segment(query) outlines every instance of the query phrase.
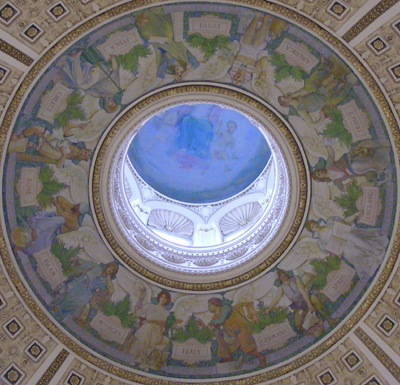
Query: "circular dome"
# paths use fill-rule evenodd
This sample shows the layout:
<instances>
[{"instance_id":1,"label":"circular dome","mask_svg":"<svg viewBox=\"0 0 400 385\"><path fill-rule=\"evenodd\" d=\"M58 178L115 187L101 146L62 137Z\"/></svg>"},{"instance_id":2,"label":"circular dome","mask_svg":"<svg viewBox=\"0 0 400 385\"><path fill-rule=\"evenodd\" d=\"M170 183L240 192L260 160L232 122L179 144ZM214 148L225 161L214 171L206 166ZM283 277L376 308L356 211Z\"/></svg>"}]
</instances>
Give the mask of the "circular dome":
<instances>
[{"instance_id":1,"label":"circular dome","mask_svg":"<svg viewBox=\"0 0 400 385\"><path fill-rule=\"evenodd\" d=\"M102 147L96 159L94 172L101 177L92 185L94 195L99 197L96 210L102 230L113 249L128 265L134 267L137 262L146 269L145 275L151 274L169 285L196 284L199 290L230 286L237 275L237 267L246 264L242 272L247 277L257 275L262 264L264 269L279 258L293 239L301 221L306 198L305 172L301 154L290 132L278 117L266 107L247 96L221 88L198 87L178 87L155 94L127 112L117 121L104 138ZM202 194L207 197L221 193L220 185L238 184L233 189L240 187L240 192L226 199L204 204L194 204L170 199L142 179L153 179L152 174L170 184L170 178L177 178L179 186L189 180L193 190L197 189L197 201L203 201ZM222 154L218 146L223 118L229 123L234 118L247 122L227 137L234 145L234 156L231 155L231 144ZM180 147L183 135L187 139L189 135L216 135L207 143L198 145L200 153ZM186 126L182 127L180 118L162 129L158 119L180 111ZM249 183L243 170L252 168L254 162L254 171L249 180L254 182L244 189L242 183ZM191 194L185 187L181 193L176 187L175 196L185 197ZM187 126L188 121L201 121L206 127ZM155 129L148 126L154 119L159 126ZM155 142L161 142L157 151L152 148ZM199 143L194 139L189 144L194 147ZM142 105L146 106L143 114L139 112ZM143 160L138 159L141 153L146 153Z\"/></svg>"},{"instance_id":2,"label":"circular dome","mask_svg":"<svg viewBox=\"0 0 400 385\"><path fill-rule=\"evenodd\" d=\"M222 201L240 193L256 180L265 168L271 155L268 145L260 131L240 112L208 103L198 103L193 105L183 104L170 108L148 120L133 139L128 151L128 157L135 170L143 180L159 193L177 201L196 204L204 204Z\"/></svg>"},{"instance_id":3,"label":"circular dome","mask_svg":"<svg viewBox=\"0 0 400 385\"><path fill-rule=\"evenodd\" d=\"M390 107L374 78L351 51L325 29L285 6L257 0L250 4L189 1L153 3L126 2L95 16L46 51L30 69L7 108L2 131L4 217L0 245L4 268L36 320L74 353L104 374L141 383L265 382L282 376L311 362L349 334L377 298L390 277L399 252L398 205L398 129ZM212 109L207 118L201 109Z\"/></svg>"}]
</instances>

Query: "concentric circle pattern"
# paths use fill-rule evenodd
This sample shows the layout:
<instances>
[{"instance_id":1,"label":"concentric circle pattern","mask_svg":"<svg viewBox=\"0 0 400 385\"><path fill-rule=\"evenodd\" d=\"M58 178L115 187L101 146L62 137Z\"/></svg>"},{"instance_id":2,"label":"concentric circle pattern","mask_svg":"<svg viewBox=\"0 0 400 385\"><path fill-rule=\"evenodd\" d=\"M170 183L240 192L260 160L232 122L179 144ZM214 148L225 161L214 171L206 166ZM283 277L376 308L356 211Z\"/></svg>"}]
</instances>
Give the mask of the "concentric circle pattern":
<instances>
[{"instance_id":1,"label":"concentric circle pattern","mask_svg":"<svg viewBox=\"0 0 400 385\"><path fill-rule=\"evenodd\" d=\"M3 153L3 211L1 252L7 272L36 319L72 352L99 370L138 383L195 383L248 380L260 384L306 365L347 336L380 294L393 269L399 249L397 221L397 185L399 137L391 109L373 77L344 44L321 27L288 8L271 3L244 4L188 1L141 4L129 2L89 20L47 52L31 69L5 114L2 133ZM0 376L17 385L24 377L14 364ZM10 319L2 328L13 338L23 330L17 318ZM389 317L379 321L387 338L397 326L397 321ZM337 383L332 371L322 371L318 380L323 385ZM55 19L68 13L62 1L48 14ZM348 7L335 1L330 12L340 19ZM36 339L25 353L41 356L43 348ZM26 38L39 38L42 30L33 23L27 30ZM11 5L6 5L0 17L15 17ZM64 383L82 383L77 371ZM372 47L384 51L386 42L382 39ZM357 356L344 363L358 365Z\"/></svg>"}]
</instances>

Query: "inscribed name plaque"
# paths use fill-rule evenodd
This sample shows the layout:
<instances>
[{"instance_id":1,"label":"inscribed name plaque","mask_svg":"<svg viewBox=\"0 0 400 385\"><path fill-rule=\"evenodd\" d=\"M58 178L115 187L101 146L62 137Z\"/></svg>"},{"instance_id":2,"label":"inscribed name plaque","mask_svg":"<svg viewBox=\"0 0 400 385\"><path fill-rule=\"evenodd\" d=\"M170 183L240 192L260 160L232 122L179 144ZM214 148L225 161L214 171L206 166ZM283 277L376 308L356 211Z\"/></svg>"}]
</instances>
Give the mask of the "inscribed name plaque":
<instances>
[{"instance_id":1,"label":"inscribed name plaque","mask_svg":"<svg viewBox=\"0 0 400 385\"><path fill-rule=\"evenodd\" d=\"M60 83L56 83L54 87L47 94L42 97L41 104L40 108L37 114L37 117L46 121L50 123L54 123L55 117L57 114L65 110L67 106L67 100L69 96L73 91L73 90L66 87Z\"/></svg>"},{"instance_id":2,"label":"inscribed name plaque","mask_svg":"<svg viewBox=\"0 0 400 385\"><path fill-rule=\"evenodd\" d=\"M136 45L143 44L143 41L140 36L136 28L134 28L128 31L123 31L112 34L105 42L97 47L102 54L106 60L110 60L114 56L122 55L127 53L135 47Z\"/></svg>"},{"instance_id":3,"label":"inscribed name plaque","mask_svg":"<svg viewBox=\"0 0 400 385\"><path fill-rule=\"evenodd\" d=\"M330 272L327 277L327 283L324 288L322 292L324 294L333 302L335 302L345 293L350 289L352 281L357 271L342 261L340 267L338 270Z\"/></svg>"},{"instance_id":4,"label":"inscribed name plaque","mask_svg":"<svg viewBox=\"0 0 400 385\"><path fill-rule=\"evenodd\" d=\"M276 51L284 55L288 63L293 66L298 66L308 73L318 64L318 60L309 50L304 44L298 43L292 41L285 37L282 42Z\"/></svg>"},{"instance_id":5,"label":"inscribed name plaque","mask_svg":"<svg viewBox=\"0 0 400 385\"><path fill-rule=\"evenodd\" d=\"M267 326L261 333L253 334L254 339L255 339L258 351L262 351L268 349L277 349L281 347L291 338L297 335L290 325L288 320L286 319L283 323Z\"/></svg>"},{"instance_id":6,"label":"inscribed name plaque","mask_svg":"<svg viewBox=\"0 0 400 385\"><path fill-rule=\"evenodd\" d=\"M188 340L182 343L178 342L173 342L172 358L176 360L181 360L190 364L195 363L199 361L208 361L212 359L211 350L211 342L203 343L205 344L199 343L195 338L189 338Z\"/></svg>"},{"instance_id":7,"label":"inscribed name plaque","mask_svg":"<svg viewBox=\"0 0 400 385\"><path fill-rule=\"evenodd\" d=\"M64 276L61 263L52 253L49 246L44 249L40 251L32 254L37 264L37 270L40 277L49 284L53 291L63 282L67 280L67 277Z\"/></svg>"},{"instance_id":8,"label":"inscribed name plaque","mask_svg":"<svg viewBox=\"0 0 400 385\"><path fill-rule=\"evenodd\" d=\"M221 19L214 15L205 15L200 17L193 17L189 18L189 30L188 34L192 34L197 33L201 34L204 38L213 38L218 35L229 36L231 27L232 21L227 19Z\"/></svg>"},{"instance_id":9,"label":"inscribed name plaque","mask_svg":"<svg viewBox=\"0 0 400 385\"><path fill-rule=\"evenodd\" d=\"M40 167L22 167L21 171L20 178L17 185L17 191L20 198L20 206L23 207L34 206L38 206L37 194L39 194L43 187L42 183L39 178Z\"/></svg>"},{"instance_id":10,"label":"inscribed name plaque","mask_svg":"<svg viewBox=\"0 0 400 385\"><path fill-rule=\"evenodd\" d=\"M343 105L338 107L343 115L343 122L346 129L350 132L352 136L353 142L355 142L372 138L368 129L370 125L367 115L357 106L356 102L353 98L351 101Z\"/></svg>"},{"instance_id":11,"label":"inscribed name plaque","mask_svg":"<svg viewBox=\"0 0 400 385\"><path fill-rule=\"evenodd\" d=\"M90 326L100 334L105 340L117 342L119 344L123 344L131 330L123 327L118 317L114 316L107 316L100 311L99 311L90 323Z\"/></svg>"},{"instance_id":12,"label":"inscribed name plaque","mask_svg":"<svg viewBox=\"0 0 400 385\"><path fill-rule=\"evenodd\" d=\"M367 186L363 186L363 195L356 201L356 206L360 213L358 220L359 223L363 223L370 226L375 226L377 222L378 217L382 209L382 203L380 197L380 192L379 187Z\"/></svg>"}]
</instances>

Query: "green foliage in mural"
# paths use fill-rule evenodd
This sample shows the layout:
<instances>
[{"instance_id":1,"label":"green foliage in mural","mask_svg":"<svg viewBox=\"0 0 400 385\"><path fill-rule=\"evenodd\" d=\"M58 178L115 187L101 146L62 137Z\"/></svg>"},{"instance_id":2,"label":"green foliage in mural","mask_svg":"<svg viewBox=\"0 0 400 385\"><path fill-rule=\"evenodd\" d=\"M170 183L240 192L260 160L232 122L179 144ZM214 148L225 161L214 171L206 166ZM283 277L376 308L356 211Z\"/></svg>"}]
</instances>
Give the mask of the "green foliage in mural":
<instances>
[{"instance_id":1,"label":"green foliage in mural","mask_svg":"<svg viewBox=\"0 0 400 385\"><path fill-rule=\"evenodd\" d=\"M346 146L350 146L352 143L352 137L349 131L345 127L343 121L343 116L340 110L333 106L328 108L324 108L324 112L331 121L327 126L323 133L323 136L337 139L339 143Z\"/></svg>"},{"instance_id":2,"label":"green foliage in mural","mask_svg":"<svg viewBox=\"0 0 400 385\"><path fill-rule=\"evenodd\" d=\"M339 257L333 255L329 255L326 259L327 260L313 259L310 261L310 265L314 268L315 275L311 281L315 289L319 291L323 289L327 282L327 275L332 271L338 270L340 266L341 261Z\"/></svg>"},{"instance_id":3,"label":"green foliage in mural","mask_svg":"<svg viewBox=\"0 0 400 385\"><path fill-rule=\"evenodd\" d=\"M86 118L85 113L81 104L84 98L84 93L74 92L67 98L67 106L65 110L59 113L55 116L56 122L55 127L58 128L63 127L67 125L69 121L74 120L85 120Z\"/></svg>"},{"instance_id":4,"label":"green foliage in mural","mask_svg":"<svg viewBox=\"0 0 400 385\"><path fill-rule=\"evenodd\" d=\"M295 66L291 66L286 60L285 55L276 53L271 55L271 64L275 66L275 78L278 83L282 80L291 76L296 80L301 80L305 78L307 74L301 67Z\"/></svg>"},{"instance_id":5,"label":"green foliage in mural","mask_svg":"<svg viewBox=\"0 0 400 385\"><path fill-rule=\"evenodd\" d=\"M100 308L103 313L108 316L115 316L119 318L123 327L135 329L137 322L137 317L131 314L130 313L130 300L129 295L126 295L124 299L116 303L116 304L110 301L106 301L101 304Z\"/></svg>"},{"instance_id":6,"label":"green foliage in mural","mask_svg":"<svg viewBox=\"0 0 400 385\"><path fill-rule=\"evenodd\" d=\"M117 56L115 59L118 65L127 70L133 72L131 73L136 74L139 58L148 56L152 53L149 48L144 45L137 45L131 50L127 54Z\"/></svg>"},{"instance_id":7,"label":"green foliage in mural","mask_svg":"<svg viewBox=\"0 0 400 385\"><path fill-rule=\"evenodd\" d=\"M68 277L73 276L77 276L81 274L77 265L72 263L71 259L77 258L78 254L80 251L80 247L72 248L65 248L65 244L61 241L56 238L51 246L51 251L54 256L58 258L62 266L63 274Z\"/></svg>"},{"instance_id":8,"label":"green foliage in mural","mask_svg":"<svg viewBox=\"0 0 400 385\"><path fill-rule=\"evenodd\" d=\"M188 36L187 41L191 46L200 50L204 55L204 59L207 60L211 58L215 53L217 49L221 50L228 49L229 44L230 40L227 36L218 35L211 39L207 39L197 32L193 34Z\"/></svg>"},{"instance_id":9,"label":"green foliage in mural","mask_svg":"<svg viewBox=\"0 0 400 385\"><path fill-rule=\"evenodd\" d=\"M257 313L258 321L252 322L250 326L252 333L259 333L265 329L265 327L275 324L278 324L286 320L288 312L287 308L281 307L276 307L268 313L266 314L267 308L262 300L257 306Z\"/></svg>"},{"instance_id":10,"label":"green foliage in mural","mask_svg":"<svg viewBox=\"0 0 400 385\"><path fill-rule=\"evenodd\" d=\"M356 180L354 180L346 186L345 192L338 196L333 199L343 210L344 208L344 214L346 218L358 212L359 211L356 206L356 202L363 194L362 188L358 185Z\"/></svg>"},{"instance_id":11,"label":"green foliage in mural","mask_svg":"<svg viewBox=\"0 0 400 385\"><path fill-rule=\"evenodd\" d=\"M214 336L213 331L208 327L203 327L199 325L197 317L193 315L189 318L187 325L179 327L175 330L172 340L179 342L184 342L190 338L194 338L201 343L205 343L211 340Z\"/></svg>"},{"instance_id":12,"label":"green foliage in mural","mask_svg":"<svg viewBox=\"0 0 400 385\"><path fill-rule=\"evenodd\" d=\"M39 203L40 207L45 208L51 204L51 197L68 187L67 185L58 181L55 177L52 169L49 165L45 164L41 169L39 174L39 178L42 183L43 188L42 188L41 192L37 195L37 199Z\"/></svg>"}]
</instances>

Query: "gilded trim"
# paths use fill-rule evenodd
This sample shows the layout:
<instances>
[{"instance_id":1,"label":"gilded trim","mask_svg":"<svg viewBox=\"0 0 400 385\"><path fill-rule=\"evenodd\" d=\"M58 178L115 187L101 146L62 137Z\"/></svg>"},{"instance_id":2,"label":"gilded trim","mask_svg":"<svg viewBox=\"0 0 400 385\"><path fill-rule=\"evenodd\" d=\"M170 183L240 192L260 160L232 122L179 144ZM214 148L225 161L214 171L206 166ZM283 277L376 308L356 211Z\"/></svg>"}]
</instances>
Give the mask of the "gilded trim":
<instances>
[{"instance_id":1,"label":"gilded trim","mask_svg":"<svg viewBox=\"0 0 400 385\"><path fill-rule=\"evenodd\" d=\"M367 296L351 318L330 337L322 343L297 359L274 369L242 379L209 382L210 385L241 385L262 383L287 374L307 364L325 352L352 330L370 308L386 285L389 279L400 252L400 230L397 226L391 237L393 242L387 261L381 272L379 277ZM281 5L262 0L235 0L231 2L246 6L255 7L278 14L282 17L299 24L304 28L310 31L332 47L343 59L354 66L380 107L387 122L387 128L392 138L393 148L397 155L400 154L400 132L394 115L387 101L378 84L359 59L338 39L322 27L298 13ZM9 276L22 298L35 316L55 337L68 348L83 359L103 370L121 378L143 384L164 385L182 385L183 382L150 378L117 366L90 353L63 332L43 311L22 282L5 238L4 228L0 235L0 252ZM165 4L165 0L139 0L123 4L101 14L78 27L49 50L43 56L28 73L10 104L3 121L0 132L0 153L5 144L7 133L11 128L11 124L19 106L32 82L37 78L45 66L63 49L85 33L105 21L129 11L148 5ZM200 385L205 382L196 382Z\"/></svg>"},{"instance_id":2,"label":"gilded trim","mask_svg":"<svg viewBox=\"0 0 400 385\"><path fill-rule=\"evenodd\" d=\"M382 0L368 12L355 24L342 36L346 42L350 42L373 22L392 7L392 6L396 4L400 0Z\"/></svg>"},{"instance_id":3,"label":"gilded trim","mask_svg":"<svg viewBox=\"0 0 400 385\"><path fill-rule=\"evenodd\" d=\"M365 331L360 328L357 328L354 333L363 343L375 356L396 379L400 381L400 368L388 355L372 338L365 333Z\"/></svg>"},{"instance_id":4,"label":"gilded trim","mask_svg":"<svg viewBox=\"0 0 400 385\"><path fill-rule=\"evenodd\" d=\"M55 375L58 371L69 355L69 354L64 348L57 356L45 372L37 383L36 385L48 385L54 377Z\"/></svg>"},{"instance_id":5,"label":"gilded trim","mask_svg":"<svg viewBox=\"0 0 400 385\"><path fill-rule=\"evenodd\" d=\"M34 60L29 56L24 53L11 45L2 39L0 39L0 51L12 57L27 66L30 66L33 62Z\"/></svg>"}]
</instances>

